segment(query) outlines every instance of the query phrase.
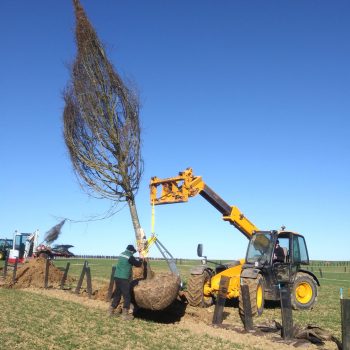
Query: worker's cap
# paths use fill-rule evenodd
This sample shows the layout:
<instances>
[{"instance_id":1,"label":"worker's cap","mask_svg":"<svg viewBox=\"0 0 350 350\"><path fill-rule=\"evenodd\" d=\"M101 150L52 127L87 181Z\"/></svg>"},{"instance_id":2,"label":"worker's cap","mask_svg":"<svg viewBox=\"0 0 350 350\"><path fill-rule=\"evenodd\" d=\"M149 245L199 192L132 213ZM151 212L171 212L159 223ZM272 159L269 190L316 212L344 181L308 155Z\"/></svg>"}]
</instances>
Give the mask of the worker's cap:
<instances>
[{"instance_id":1,"label":"worker's cap","mask_svg":"<svg viewBox=\"0 0 350 350\"><path fill-rule=\"evenodd\" d=\"M129 251L134 252L132 253L136 253L136 250L134 246L132 245L128 245L126 249Z\"/></svg>"},{"instance_id":2,"label":"worker's cap","mask_svg":"<svg viewBox=\"0 0 350 350\"><path fill-rule=\"evenodd\" d=\"M276 244L279 244L279 240L277 238Z\"/></svg>"}]
</instances>

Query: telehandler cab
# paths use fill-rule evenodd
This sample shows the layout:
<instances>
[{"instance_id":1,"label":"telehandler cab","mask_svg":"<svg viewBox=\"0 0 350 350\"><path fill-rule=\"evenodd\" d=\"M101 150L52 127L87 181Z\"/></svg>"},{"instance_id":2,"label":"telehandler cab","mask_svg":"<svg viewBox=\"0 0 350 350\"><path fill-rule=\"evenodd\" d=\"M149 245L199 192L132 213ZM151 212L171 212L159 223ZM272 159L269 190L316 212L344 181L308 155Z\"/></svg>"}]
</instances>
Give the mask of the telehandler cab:
<instances>
[{"instance_id":1,"label":"telehandler cab","mask_svg":"<svg viewBox=\"0 0 350 350\"><path fill-rule=\"evenodd\" d=\"M237 207L229 205L208 186L204 182L200 176L194 176L190 167L176 177L163 179L152 177L150 184L150 197L152 205L167 204L187 202L189 198L199 194L217 209L223 215L223 219L236 227L243 235L249 239L249 243L245 259L221 265L217 265L215 269L210 268L205 256L201 266L193 268L187 286L187 297L190 305L202 307L210 306L217 295L219 288L221 276L226 276L230 278L227 294L227 299L239 298L239 309L242 316L244 312L242 299L240 295L241 285L248 285L249 289L251 306L253 315L262 315L265 300L280 300L279 287L281 283L291 283L292 287L291 303L294 309L310 309L317 299L317 288L320 284L316 276L301 266L309 264L308 252L304 237L300 234L284 230L260 231L253 223L249 221ZM197 251L198 255L202 257L202 247L200 244ZM277 255L277 249L282 250L282 254Z\"/></svg>"}]
</instances>

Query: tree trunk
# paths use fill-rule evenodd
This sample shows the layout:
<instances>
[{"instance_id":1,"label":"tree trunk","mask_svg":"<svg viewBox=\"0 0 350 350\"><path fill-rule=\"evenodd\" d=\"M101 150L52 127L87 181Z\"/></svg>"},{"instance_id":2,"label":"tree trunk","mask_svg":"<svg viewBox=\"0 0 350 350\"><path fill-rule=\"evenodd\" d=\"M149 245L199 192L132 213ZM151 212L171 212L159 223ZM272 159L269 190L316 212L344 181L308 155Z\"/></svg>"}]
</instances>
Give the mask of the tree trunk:
<instances>
[{"instance_id":1,"label":"tree trunk","mask_svg":"<svg viewBox=\"0 0 350 350\"><path fill-rule=\"evenodd\" d=\"M144 232L140 225L135 202L134 199L131 199L127 200L129 207L133 225L134 227L135 234L137 245L138 250L142 250L145 248L146 242L146 237ZM150 266L148 259L145 259L143 264L141 268L135 268L134 266L133 270L141 270L138 272L135 273L137 274L141 273L140 274L141 278L151 279L153 277L153 273Z\"/></svg>"},{"instance_id":2,"label":"tree trunk","mask_svg":"<svg viewBox=\"0 0 350 350\"><path fill-rule=\"evenodd\" d=\"M143 249L146 238L144 233L141 227L139 220L135 202L132 198L127 201L128 203L130 212L135 234L137 245L137 247Z\"/></svg>"}]
</instances>

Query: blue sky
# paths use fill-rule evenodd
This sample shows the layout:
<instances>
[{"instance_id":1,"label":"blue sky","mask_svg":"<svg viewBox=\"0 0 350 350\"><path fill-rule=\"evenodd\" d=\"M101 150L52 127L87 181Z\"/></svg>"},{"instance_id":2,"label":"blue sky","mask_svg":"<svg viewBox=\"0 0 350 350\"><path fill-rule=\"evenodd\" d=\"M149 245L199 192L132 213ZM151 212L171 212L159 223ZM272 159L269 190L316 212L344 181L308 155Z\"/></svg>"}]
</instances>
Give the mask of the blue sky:
<instances>
[{"instance_id":1,"label":"blue sky","mask_svg":"<svg viewBox=\"0 0 350 350\"><path fill-rule=\"evenodd\" d=\"M135 82L140 92L143 151L145 170L136 199L141 224L149 235L151 223L148 183L152 176L170 177L189 167L228 203L237 206L261 229L278 229L282 226L305 235L311 259L334 260L349 260L350 137L350 69L350 3L346 1L135 1L103 1L81 0L89 18L107 49L108 57L122 76ZM1 0L0 5L0 97L1 129L0 235L10 237L16 229L25 233L39 229L42 235L63 217L82 221L103 212L110 206L107 201L89 198L80 188L73 172L62 135L63 90L70 76L66 67L75 57L74 29L75 23L71 1L38 0L26 1ZM240 232L221 219L221 214L199 196L184 204L156 206L156 231L161 241L175 257L195 258L197 243L203 243L206 255L211 258L234 259L245 256L247 240ZM118 254L129 243L135 242L128 208L123 206L113 218L94 222L66 223L57 243L74 245L72 251L78 254ZM154 247L150 255L160 256Z\"/></svg>"}]
</instances>

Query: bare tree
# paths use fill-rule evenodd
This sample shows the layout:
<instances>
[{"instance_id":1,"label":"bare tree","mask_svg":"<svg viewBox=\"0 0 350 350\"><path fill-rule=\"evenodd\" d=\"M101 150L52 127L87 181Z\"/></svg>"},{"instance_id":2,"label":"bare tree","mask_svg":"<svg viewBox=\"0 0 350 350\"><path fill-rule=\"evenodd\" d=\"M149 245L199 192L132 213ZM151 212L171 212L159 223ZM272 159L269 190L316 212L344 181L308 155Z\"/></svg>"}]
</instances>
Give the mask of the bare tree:
<instances>
[{"instance_id":1,"label":"bare tree","mask_svg":"<svg viewBox=\"0 0 350 350\"><path fill-rule=\"evenodd\" d=\"M82 186L90 194L101 198L107 198L117 203L122 202L127 202L130 212L138 246L142 246L143 235L136 208L135 198L143 171L143 161L141 155L141 144L139 110L139 100L135 90L127 86L123 81L107 58L104 48L78 0L73 0L76 18L76 33L77 55L71 69L71 80L65 90L64 95L65 106L63 115L64 125L64 137L75 172Z\"/></svg>"}]
</instances>

